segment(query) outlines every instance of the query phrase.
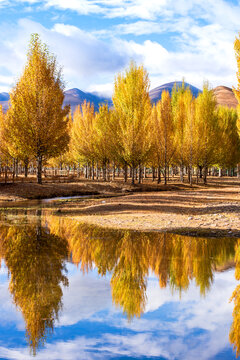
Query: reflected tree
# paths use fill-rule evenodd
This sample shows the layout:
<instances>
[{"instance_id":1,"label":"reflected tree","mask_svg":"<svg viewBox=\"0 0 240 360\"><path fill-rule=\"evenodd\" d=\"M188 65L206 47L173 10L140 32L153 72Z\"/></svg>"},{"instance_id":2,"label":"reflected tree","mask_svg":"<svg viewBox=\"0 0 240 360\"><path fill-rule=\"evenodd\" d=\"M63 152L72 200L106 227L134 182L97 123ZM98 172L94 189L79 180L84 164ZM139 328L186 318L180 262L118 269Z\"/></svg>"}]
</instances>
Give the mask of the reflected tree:
<instances>
[{"instance_id":1,"label":"reflected tree","mask_svg":"<svg viewBox=\"0 0 240 360\"><path fill-rule=\"evenodd\" d=\"M41 225L41 217L38 217L38 221L34 224L29 225L25 223L11 226L7 228L0 228L1 238L1 247L5 261L10 273L10 283L9 288L15 304L22 313L25 321L27 338L33 354L35 354L39 345L44 343L47 336L53 331L55 320L57 320L59 312L62 307L62 291L61 284L67 287L68 283L66 275L65 261L68 255L68 245L66 241L58 236L50 234L47 228Z\"/></svg>"},{"instance_id":2,"label":"reflected tree","mask_svg":"<svg viewBox=\"0 0 240 360\"><path fill-rule=\"evenodd\" d=\"M178 290L180 297L183 290L187 290L192 279L199 288L203 297L210 287L213 280L214 271L218 268L234 258L234 247L237 239L221 238L198 238L174 234L160 233L149 233L107 229L70 220L51 217L48 221L51 232L61 236L65 235L69 245L70 257L75 264L84 272L97 267L99 274L104 275L108 272L112 272L111 283L113 303L120 306L130 321L134 316L138 317L144 312L147 298L146 296L147 278L150 269L158 277L160 286L164 288L169 284L173 292Z\"/></svg>"}]
</instances>

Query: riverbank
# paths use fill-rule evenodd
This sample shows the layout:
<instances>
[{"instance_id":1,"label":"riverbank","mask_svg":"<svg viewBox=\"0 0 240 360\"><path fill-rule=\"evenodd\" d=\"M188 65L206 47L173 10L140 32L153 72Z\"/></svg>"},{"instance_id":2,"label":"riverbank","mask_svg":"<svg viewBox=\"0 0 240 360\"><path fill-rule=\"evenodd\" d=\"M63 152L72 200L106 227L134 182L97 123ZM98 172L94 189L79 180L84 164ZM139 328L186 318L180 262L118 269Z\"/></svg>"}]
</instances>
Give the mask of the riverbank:
<instances>
[{"instance_id":1,"label":"riverbank","mask_svg":"<svg viewBox=\"0 0 240 360\"><path fill-rule=\"evenodd\" d=\"M84 201L81 205L76 203L60 204L58 210L63 215L74 217L75 219L93 224L111 228L126 229L148 231L181 231L188 234L192 232L195 233L218 232L225 236L234 234L240 237L240 182L227 179L220 184L212 181L208 187L200 187L193 189L170 190L155 192L145 192L137 193L111 198Z\"/></svg>"},{"instance_id":2,"label":"riverbank","mask_svg":"<svg viewBox=\"0 0 240 360\"><path fill-rule=\"evenodd\" d=\"M18 181L14 183L0 183L0 201L19 201L37 199L44 199L58 197L65 197L81 195L107 195L109 196L119 194L125 194L135 192L141 192L175 190L182 190L190 188L189 184L185 184L179 183L177 179L166 185L154 183L149 178L144 184L131 186L130 180L127 184L120 180L112 182L105 182L82 179L67 183L44 181L42 185L36 183L35 179L31 179L30 181Z\"/></svg>"},{"instance_id":3,"label":"riverbank","mask_svg":"<svg viewBox=\"0 0 240 360\"><path fill-rule=\"evenodd\" d=\"M171 183L167 186L148 183L141 186L137 185L133 187L129 184L125 184L120 182L108 183L85 181L64 184L60 183L39 185L35 183L18 183L11 185L0 186L0 199L5 209L18 206L19 200L49 198L56 196L60 197L82 195L96 195L95 197L78 199L63 199L49 202L41 205L56 214L69 217L79 221L110 228L146 231L167 231L185 234L218 234L218 236L240 236L240 181L235 178L225 178L221 179L211 178L207 186L199 185L192 188L187 184L181 184L177 182ZM22 202L21 206L27 209L31 201Z\"/></svg>"}]
</instances>

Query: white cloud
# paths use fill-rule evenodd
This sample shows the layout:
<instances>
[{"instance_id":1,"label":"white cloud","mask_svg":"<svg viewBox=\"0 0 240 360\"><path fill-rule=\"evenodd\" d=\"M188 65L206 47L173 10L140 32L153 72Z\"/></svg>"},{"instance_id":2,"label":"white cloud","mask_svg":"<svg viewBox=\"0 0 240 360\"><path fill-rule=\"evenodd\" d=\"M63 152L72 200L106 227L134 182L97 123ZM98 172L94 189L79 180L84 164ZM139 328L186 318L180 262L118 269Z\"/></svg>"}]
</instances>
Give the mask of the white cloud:
<instances>
[{"instance_id":1,"label":"white cloud","mask_svg":"<svg viewBox=\"0 0 240 360\"><path fill-rule=\"evenodd\" d=\"M233 42L239 29L240 7L222 0L194 0L190 2L186 0L173 1L145 0L42 0L15 0L19 2L42 5L52 8L73 10L81 14L99 14L109 18L122 16L136 21L114 25L105 29L88 32L76 26L66 23L56 23L50 30L39 23L25 19L20 20L15 26L2 25L1 30L2 36L0 42L1 49L0 58L0 64L4 64L10 74L6 76L0 69L0 91L6 91L7 82L11 86L19 75L24 64L27 45L31 32L38 32L62 65L67 88L78 87L83 90L101 92L109 96L116 73L123 70L131 58L144 65L150 74L151 88L161 85L166 82L180 80L184 77L187 82L201 88L203 81L208 80L212 86L223 85L231 87L236 85L236 62L234 57ZM149 35L149 41L126 40L125 35ZM168 37L170 45L161 43L161 37L158 41L150 39L153 33Z\"/></svg>"}]
</instances>

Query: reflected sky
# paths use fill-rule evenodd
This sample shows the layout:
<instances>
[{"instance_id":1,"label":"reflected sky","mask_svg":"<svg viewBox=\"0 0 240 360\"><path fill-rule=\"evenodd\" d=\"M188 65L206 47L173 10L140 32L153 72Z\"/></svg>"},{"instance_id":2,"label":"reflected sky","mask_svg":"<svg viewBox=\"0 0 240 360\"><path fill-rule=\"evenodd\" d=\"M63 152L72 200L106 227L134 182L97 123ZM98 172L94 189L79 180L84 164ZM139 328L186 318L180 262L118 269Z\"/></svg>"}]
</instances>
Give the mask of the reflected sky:
<instances>
[{"instance_id":1,"label":"reflected sky","mask_svg":"<svg viewBox=\"0 0 240 360\"><path fill-rule=\"evenodd\" d=\"M26 217L0 223L0 255L1 259L0 280L0 359L101 359L235 359L240 342L238 336L240 300L238 284L240 268L239 253L240 239L197 238L178 235L117 230L109 230L75 222L64 218L49 216L39 216L30 220ZM236 261L236 269L232 268Z\"/></svg>"}]
</instances>

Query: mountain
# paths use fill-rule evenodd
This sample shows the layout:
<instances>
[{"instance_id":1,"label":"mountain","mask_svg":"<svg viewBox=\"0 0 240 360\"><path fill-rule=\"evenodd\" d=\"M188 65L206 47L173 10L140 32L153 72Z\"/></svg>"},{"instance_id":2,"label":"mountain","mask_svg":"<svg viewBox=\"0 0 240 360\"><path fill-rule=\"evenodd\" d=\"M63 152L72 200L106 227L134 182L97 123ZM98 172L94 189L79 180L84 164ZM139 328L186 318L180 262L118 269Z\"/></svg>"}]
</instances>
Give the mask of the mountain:
<instances>
[{"instance_id":1,"label":"mountain","mask_svg":"<svg viewBox=\"0 0 240 360\"><path fill-rule=\"evenodd\" d=\"M172 91L175 84L176 84L177 88L180 87L182 87L182 82L178 81L176 82L172 82L164 84L149 91L150 98L152 103L156 103L157 101L161 99L161 95L163 90L169 91L170 95ZM189 87L192 92L193 96L195 97L199 96L197 95L202 92L201 90L187 83L185 83L185 87Z\"/></svg>"},{"instance_id":2,"label":"mountain","mask_svg":"<svg viewBox=\"0 0 240 360\"><path fill-rule=\"evenodd\" d=\"M64 92L65 96L63 105L70 105L72 110L73 111L74 111L76 107L84 102L84 100L89 101L94 104L95 109L98 109L100 103L103 103L108 102L109 106L112 106L112 100L107 98L101 97L95 94L91 93L84 92L76 88L74 88L68 90ZM0 105L2 105L4 111L7 111L9 104L8 105L9 98L9 94L4 92L0 94Z\"/></svg>"},{"instance_id":3,"label":"mountain","mask_svg":"<svg viewBox=\"0 0 240 360\"><path fill-rule=\"evenodd\" d=\"M214 87L213 91L215 95L217 101L217 105L220 105L227 106L230 108L236 108L238 103L233 92L231 88L224 86L219 86L215 88Z\"/></svg>"},{"instance_id":4,"label":"mountain","mask_svg":"<svg viewBox=\"0 0 240 360\"><path fill-rule=\"evenodd\" d=\"M1 93L0 94L0 99L1 103L3 101L8 101L10 97L8 93L4 92L3 92Z\"/></svg>"},{"instance_id":5,"label":"mountain","mask_svg":"<svg viewBox=\"0 0 240 360\"><path fill-rule=\"evenodd\" d=\"M4 92L0 93L0 105L2 105L4 113L5 112L6 112L8 108L8 102L10 97L8 93Z\"/></svg>"},{"instance_id":6,"label":"mountain","mask_svg":"<svg viewBox=\"0 0 240 360\"><path fill-rule=\"evenodd\" d=\"M64 105L70 105L73 112L75 110L76 106L82 104L84 100L89 101L94 104L95 109L98 109L99 104L103 103L108 102L109 106L112 107L112 100L109 98L105 98L93 93L84 92L76 88L65 91ZM217 100L217 105L224 105L230 107L236 108L237 104L237 101L231 88L224 86L218 86L213 90ZM171 93L175 83L177 87L182 87L182 82L171 82L162 85L151 90L149 93L152 103L156 103L157 101L161 99L161 95L163 90L169 91ZM5 112L8 108L9 94L5 92L0 93L0 103L3 107ZM185 82L185 86L190 88L192 92L194 97L197 97L201 90Z\"/></svg>"},{"instance_id":7,"label":"mountain","mask_svg":"<svg viewBox=\"0 0 240 360\"><path fill-rule=\"evenodd\" d=\"M64 105L70 105L73 112L77 106L82 103L83 103L85 99L86 101L94 104L94 109L98 109L100 103L104 103L107 102L111 107L112 103L112 100L106 98L100 97L92 93L87 93L75 88L65 91Z\"/></svg>"}]
</instances>

